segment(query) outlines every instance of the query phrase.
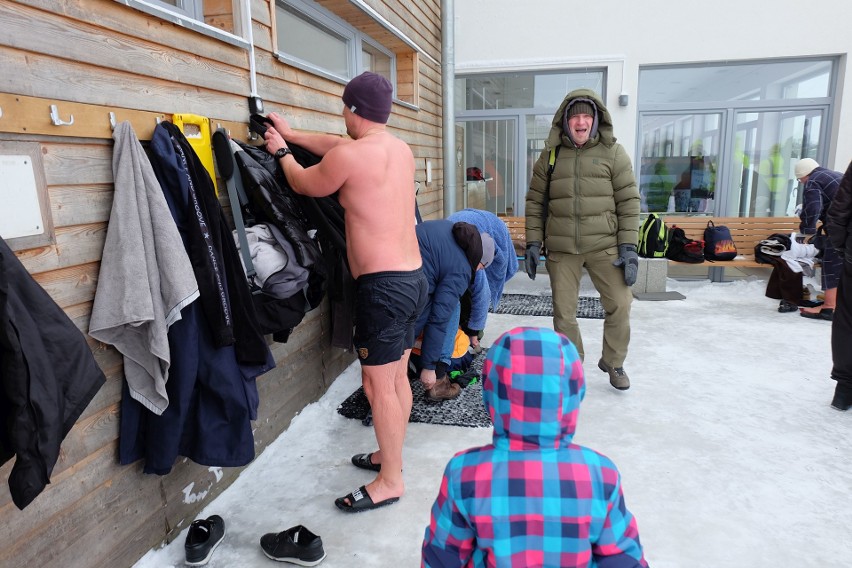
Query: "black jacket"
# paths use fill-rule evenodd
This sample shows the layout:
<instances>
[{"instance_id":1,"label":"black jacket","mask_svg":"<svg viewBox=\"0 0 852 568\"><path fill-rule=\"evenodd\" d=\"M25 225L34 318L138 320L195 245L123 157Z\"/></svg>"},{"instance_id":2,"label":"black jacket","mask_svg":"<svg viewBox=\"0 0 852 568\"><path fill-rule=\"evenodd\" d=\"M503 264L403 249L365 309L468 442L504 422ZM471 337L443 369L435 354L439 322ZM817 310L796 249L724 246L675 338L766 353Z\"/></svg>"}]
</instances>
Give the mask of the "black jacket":
<instances>
[{"instance_id":1,"label":"black jacket","mask_svg":"<svg viewBox=\"0 0 852 568\"><path fill-rule=\"evenodd\" d=\"M323 286L328 292L332 315L331 345L351 351L354 321L355 287L348 265L345 237L345 212L339 202L336 194L320 198L313 198L295 193L287 181L279 164L263 147L254 147L237 142L245 152L237 152L237 161L250 202L251 214L259 220L266 220L273 223L289 238L298 239L312 229L316 230L324 261ZM297 162L304 167L310 167L320 162L319 157L295 144L288 144Z\"/></svg>"},{"instance_id":2,"label":"black jacket","mask_svg":"<svg viewBox=\"0 0 852 568\"><path fill-rule=\"evenodd\" d=\"M22 510L45 488L58 457L62 441L105 381L105 377L95 362L84 336L56 303L32 278L4 241L0 237L0 414L3 426L0 430L0 465L17 456L9 478L9 485L14 503Z\"/></svg>"},{"instance_id":3,"label":"black jacket","mask_svg":"<svg viewBox=\"0 0 852 568\"><path fill-rule=\"evenodd\" d=\"M851 162L842 179L826 216L826 233L832 245L839 253L844 254L845 262L852 262L852 164Z\"/></svg>"}]
</instances>

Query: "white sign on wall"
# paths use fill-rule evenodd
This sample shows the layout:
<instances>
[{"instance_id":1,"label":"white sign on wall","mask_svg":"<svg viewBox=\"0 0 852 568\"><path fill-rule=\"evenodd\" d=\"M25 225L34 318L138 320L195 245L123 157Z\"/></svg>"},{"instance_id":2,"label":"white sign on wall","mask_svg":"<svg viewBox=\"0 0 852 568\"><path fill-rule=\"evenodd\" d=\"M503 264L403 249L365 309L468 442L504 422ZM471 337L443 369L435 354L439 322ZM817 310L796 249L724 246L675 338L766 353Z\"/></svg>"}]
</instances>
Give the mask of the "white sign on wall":
<instances>
[{"instance_id":1,"label":"white sign on wall","mask_svg":"<svg viewBox=\"0 0 852 568\"><path fill-rule=\"evenodd\" d=\"M45 223L41 209L32 158L28 155L0 155L0 236L7 240L12 238L39 235L46 231Z\"/></svg>"}]
</instances>

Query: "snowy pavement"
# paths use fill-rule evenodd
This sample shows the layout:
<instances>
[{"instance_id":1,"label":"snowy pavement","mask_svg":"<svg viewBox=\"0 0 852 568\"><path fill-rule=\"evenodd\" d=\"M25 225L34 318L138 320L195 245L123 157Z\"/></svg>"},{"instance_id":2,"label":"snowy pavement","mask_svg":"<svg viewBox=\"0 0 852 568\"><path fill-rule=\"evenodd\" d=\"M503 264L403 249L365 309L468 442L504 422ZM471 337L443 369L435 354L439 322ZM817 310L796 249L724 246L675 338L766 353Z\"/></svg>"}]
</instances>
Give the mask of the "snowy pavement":
<instances>
[{"instance_id":1,"label":"snowy pavement","mask_svg":"<svg viewBox=\"0 0 852 568\"><path fill-rule=\"evenodd\" d=\"M653 568L830 567L847 565L852 554L850 491L852 487L852 412L842 413L829 408L835 382L831 381L830 323L777 312L777 301L764 297L765 281L753 278L729 283L668 281L668 289L684 293L686 300L633 302L631 349L625 365L633 386L627 392L615 391L598 368L603 320L579 319L586 349L587 394L581 408L576 441L610 456L621 470L627 505L636 516L646 557ZM372 480L372 473L351 466L350 455L375 450L373 429L336 413L337 406L360 385L357 362L339 377L320 401L305 408L279 437L220 496L208 503L199 518L219 513L226 521L226 537L208 564L211 568L276 566L259 548L260 536L301 524L322 537L327 556L321 565L326 568L418 566L423 535L446 461L458 450L489 442L491 429L409 424L404 450L406 493L396 505L351 516L336 510L333 500ZM151 551L136 564L136 568L183 566L185 530L173 542ZM552 326L551 318L490 314L483 344L488 347L501 332L519 325ZM548 294L546 273L533 282L520 272L507 286L506 293ZM595 293L585 282L584 292Z\"/></svg>"}]
</instances>

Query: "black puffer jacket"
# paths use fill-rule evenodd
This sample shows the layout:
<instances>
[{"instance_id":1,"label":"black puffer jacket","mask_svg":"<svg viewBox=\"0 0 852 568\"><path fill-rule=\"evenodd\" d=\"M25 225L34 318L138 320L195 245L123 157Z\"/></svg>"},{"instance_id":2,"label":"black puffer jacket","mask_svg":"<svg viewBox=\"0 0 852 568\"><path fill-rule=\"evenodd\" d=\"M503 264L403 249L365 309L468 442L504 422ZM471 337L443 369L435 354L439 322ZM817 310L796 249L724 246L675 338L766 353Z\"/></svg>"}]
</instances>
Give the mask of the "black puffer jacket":
<instances>
[{"instance_id":1,"label":"black puffer jacket","mask_svg":"<svg viewBox=\"0 0 852 568\"><path fill-rule=\"evenodd\" d=\"M833 247L840 253L844 253L845 262L852 263L852 164L851 162L842 179L826 216L826 233Z\"/></svg>"},{"instance_id":2,"label":"black puffer jacket","mask_svg":"<svg viewBox=\"0 0 852 568\"><path fill-rule=\"evenodd\" d=\"M263 149L237 142L244 151L236 153L236 159L249 202L249 207L257 221L273 223L287 238L292 244L297 254L299 264L304 267L308 266L312 260L320 256L318 245L308 236L308 231L313 228L308 225L305 214L296 194L282 181L283 173L278 173L274 158Z\"/></svg>"},{"instance_id":3,"label":"black puffer jacket","mask_svg":"<svg viewBox=\"0 0 852 568\"><path fill-rule=\"evenodd\" d=\"M250 146L237 142L244 151L236 153L241 172L245 169L240 160L240 154L244 154L242 161L252 161L266 173L252 169L250 175L243 174L244 184L250 200L253 214L266 218L272 217L274 224L279 225L278 217L287 218L287 210L297 212L301 230L316 229L324 260L326 285L331 303L332 319L331 345L351 351L354 321L355 285L348 264L345 236L345 211L339 202L337 193L325 197L317 198L296 194L288 183L278 162L262 147ZM320 157L295 144L288 143L297 162L304 167L310 167L320 162ZM275 191L267 190L260 186L254 193L250 187L256 184L278 187ZM267 204L267 193L273 201ZM290 234L279 226L289 239Z\"/></svg>"}]
</instances>

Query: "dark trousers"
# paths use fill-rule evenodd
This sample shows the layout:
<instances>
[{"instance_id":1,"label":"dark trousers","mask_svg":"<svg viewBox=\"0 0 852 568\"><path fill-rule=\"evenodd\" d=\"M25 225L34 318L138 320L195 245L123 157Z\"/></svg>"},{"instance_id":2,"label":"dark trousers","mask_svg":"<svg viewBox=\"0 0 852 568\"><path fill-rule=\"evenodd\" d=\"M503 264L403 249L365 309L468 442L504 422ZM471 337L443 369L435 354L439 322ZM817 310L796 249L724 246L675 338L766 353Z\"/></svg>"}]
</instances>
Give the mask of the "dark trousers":
<instances>
[{"instance_id":1,"label":"dark trousers","mask_svg":"<svg viewBox=\"0 0 852 568\"><path fill-rule=\"evenodd\" d=\"M852 350L849 345L852 341L852 262L844 262L837 293L837 304L833 315L831 340L833 365L831 377L840 383L844 383L852 390Z\"/></svg>"},{"instance_id":2,"label":"dark trousers","mask_svg":"<svg viewBox=\"0 0 852 568\"><path fill-rule=\"evenodd\" d=\"M802 301L803 276L801 272L794 272L785 261L780 258L773 262L774 267L767 284L765 295L769 298L783 300L797 305Z\"/></svg>"}]
</instances>

